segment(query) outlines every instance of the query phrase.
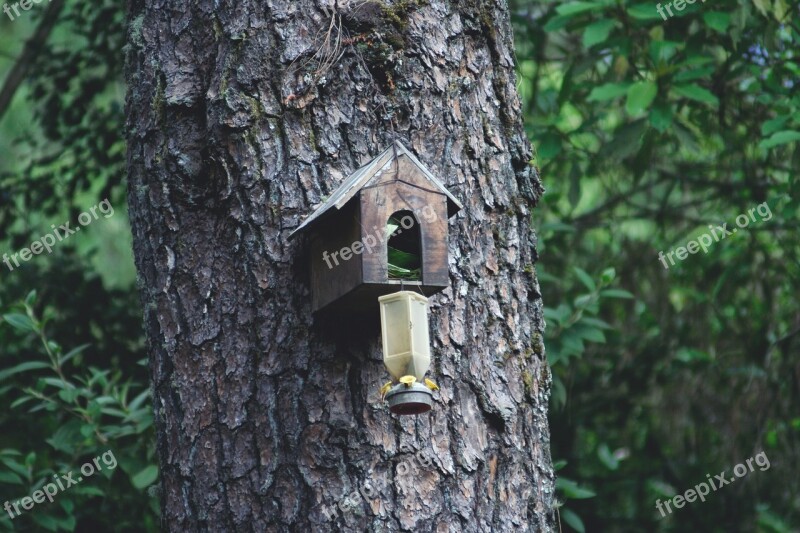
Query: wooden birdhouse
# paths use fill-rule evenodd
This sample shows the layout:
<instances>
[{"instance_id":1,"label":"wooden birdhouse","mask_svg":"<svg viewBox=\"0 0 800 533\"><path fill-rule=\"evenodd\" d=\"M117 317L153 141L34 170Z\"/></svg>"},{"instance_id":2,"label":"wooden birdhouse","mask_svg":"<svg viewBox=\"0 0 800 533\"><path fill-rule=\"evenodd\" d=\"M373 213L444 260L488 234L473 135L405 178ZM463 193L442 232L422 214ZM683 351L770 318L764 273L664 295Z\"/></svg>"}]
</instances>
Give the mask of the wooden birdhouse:
<instances>
[{"instance_id":1,"label":"wooden birdhouse","mask_svg":"<svg viewBox=\"0 0 800 533\"><path fill-rule=\"evenodd\" d=\"M395 141L391 146L347 178L289 237L306 232L310 239L312 310L364 311L378 308L378 297L401 289L401 285L428 295L441 291L449 285L448 262L448 219L464 207L401 142Z\"/></svg>"}]
</instances>

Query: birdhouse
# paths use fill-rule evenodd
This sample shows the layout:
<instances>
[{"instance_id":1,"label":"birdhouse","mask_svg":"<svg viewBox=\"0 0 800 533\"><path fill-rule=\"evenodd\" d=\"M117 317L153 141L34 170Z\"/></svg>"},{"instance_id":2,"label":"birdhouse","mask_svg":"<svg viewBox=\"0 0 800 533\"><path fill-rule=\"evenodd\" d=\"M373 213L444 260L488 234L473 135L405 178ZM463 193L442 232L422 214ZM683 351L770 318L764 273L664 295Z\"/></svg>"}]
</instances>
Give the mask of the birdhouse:
<instances>
[{"instance_id":1,"label":"birdhouse","mask_svg":"<svg viewBox=\"0 0 800 533\"><path fill-rule=\"evenodd\" d=\"M448 286L448 220L462 208L461 204L401 142L396 142L348 177L289 237L305 232L310 240L312 311L367 311L375 308L379 296L398 291L403 284L425 295L435 294Z\"/></svg>"}]
</instances>

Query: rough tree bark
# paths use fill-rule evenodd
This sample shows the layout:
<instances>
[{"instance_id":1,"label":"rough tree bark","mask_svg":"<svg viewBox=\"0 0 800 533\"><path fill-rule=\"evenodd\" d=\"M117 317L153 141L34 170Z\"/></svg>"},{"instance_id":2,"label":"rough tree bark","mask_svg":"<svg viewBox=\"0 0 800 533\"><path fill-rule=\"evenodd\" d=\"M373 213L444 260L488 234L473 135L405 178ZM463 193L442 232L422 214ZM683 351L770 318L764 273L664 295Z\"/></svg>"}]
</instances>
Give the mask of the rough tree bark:
<instances>
[{"instance_id":1,"label":"rough tree bark","mask_svg":"<svg viewBox=\"0 0 800 533\"><path fill-rule=\"evenodd\" d=\"M554 484L546 416L550 382L542 347L542 306L535 271L536 250L528 212L542 192L521 122L508 8L503 0L397 0L393 2L314 0L243 0L235 2L129 0L128 65L129 205L150 356L161 471L163 523L171 531L318 531L323 530L422 531L540 531L554 528ZM418 417L395 417L379 402L378 389L385 379L378 334L371 332L335 342L325 336L312 317L303 239L289 242L286 236L349 173L396 138L401 139L463 201L465 209L450 221L450 288L432 298L431 326L434 360L431 375L441 387L434 410Z\"/></svg>"}]
</instances>

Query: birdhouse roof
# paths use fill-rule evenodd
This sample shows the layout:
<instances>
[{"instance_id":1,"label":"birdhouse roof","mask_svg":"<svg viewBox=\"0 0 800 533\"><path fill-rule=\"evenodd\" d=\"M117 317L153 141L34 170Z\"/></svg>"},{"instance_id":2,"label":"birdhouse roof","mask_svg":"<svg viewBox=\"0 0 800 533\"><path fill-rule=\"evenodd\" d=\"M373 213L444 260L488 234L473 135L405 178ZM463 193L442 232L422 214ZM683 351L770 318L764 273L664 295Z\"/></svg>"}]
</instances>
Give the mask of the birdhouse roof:
<instances>
[{"instance_id":1,"label":"birdhouse roof","mask_svg":"<svg viewBox=\"0 0 800 533\"><path fill-rule=\"evenodd\" d=\"M290 240L296 234L306 230L322 217L322 215L334 208L338 211L353 198L361 189L365 187L375 178L390 168L395 159L402 155L406 155L420 171L422 175L447 197L448 211L448 218L464 207L427 168L400 142L395 140L392 144L376 157L347 177L325 202L321 205L298 227L290 234Z\"/></svg>"}]
</instances>

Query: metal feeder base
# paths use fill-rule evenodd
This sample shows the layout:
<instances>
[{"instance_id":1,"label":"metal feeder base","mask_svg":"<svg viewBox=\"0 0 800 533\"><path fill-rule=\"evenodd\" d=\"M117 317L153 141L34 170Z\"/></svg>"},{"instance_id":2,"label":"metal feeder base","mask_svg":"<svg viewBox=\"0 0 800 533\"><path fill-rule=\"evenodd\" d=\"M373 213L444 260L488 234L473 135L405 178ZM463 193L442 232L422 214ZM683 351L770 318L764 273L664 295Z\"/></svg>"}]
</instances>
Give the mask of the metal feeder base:
<instances>
[{"instance_id":1,"label":"metal feeder base","mask_svg":"<svg viewBox=\"0 0 800 533\"><path fill-rule=\"evenodd\" d=\"M429 388L418 383L414 383L409 387L403 384L399 384L392 387L387 393L385 397L391 412L400 415L414 415L424 413L431 410L433 394Z\"/></svg>"}]
</instances>

